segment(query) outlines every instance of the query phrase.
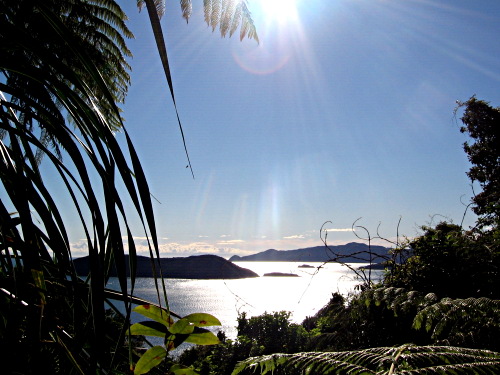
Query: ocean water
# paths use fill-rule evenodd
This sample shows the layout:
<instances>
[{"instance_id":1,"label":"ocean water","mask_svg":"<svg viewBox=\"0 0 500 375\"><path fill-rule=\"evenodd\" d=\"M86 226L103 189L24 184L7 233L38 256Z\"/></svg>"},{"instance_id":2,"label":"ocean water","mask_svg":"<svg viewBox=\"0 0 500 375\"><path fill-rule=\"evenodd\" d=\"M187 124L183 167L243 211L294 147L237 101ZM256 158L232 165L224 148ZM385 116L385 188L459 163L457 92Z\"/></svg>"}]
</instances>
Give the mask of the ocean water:
<instances>
[{"instance_id":1,"label":"ocean water","mask_svg":"<svg viewBox=\"0 0 500 375\"><path fill-rule=\"evenodd\" d=\"M183 316L197 312L209 313L217 317L222 322L222 327L215 327L214 331L221 329L225 331L227 337L235 338L237 333L236 329L238 313L247 312L247 317L260 315L265 312L291 311L291 321L299 323L308 316L312 316L328 302L333 293L338 292L344 295L354 291L355 286L361 282L355 278L354 273L344 266L332 263L326 264L311 262L307 264L316 268L298 268L303 263L295 262L234 262L238 265L256 272L261 277L235 280L202 280L180 279L166 279L167 297L171 311ZM157 297L153 279L149 278L137 278L134 294L144 299L157 303ZM300 277L263 277L262 275L270 272L295 273ZM113 289L118 289L117 279L111 279L107 286ZM145 319L137 314L132 317L133 323ZM372 271L372 276L375 280L382 271ZM363 264L354 264L356 268Z\"/></svg>"}]
</instances>

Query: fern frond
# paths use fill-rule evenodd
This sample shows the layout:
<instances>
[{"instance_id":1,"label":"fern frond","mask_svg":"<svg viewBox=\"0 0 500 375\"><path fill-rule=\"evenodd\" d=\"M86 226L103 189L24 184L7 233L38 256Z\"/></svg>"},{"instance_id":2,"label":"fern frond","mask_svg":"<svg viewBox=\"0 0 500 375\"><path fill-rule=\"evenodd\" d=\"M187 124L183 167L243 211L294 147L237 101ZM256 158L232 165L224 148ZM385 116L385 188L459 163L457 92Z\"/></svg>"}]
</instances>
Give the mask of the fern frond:
<instances>
[{"instance_id":1,"label":"fern frond","mask_svg":"<svg viewBox=\"0 0 500 375\"><path fill-rule=\"evenodd\" d=\"M250 358L238 364L232 374L233 375L259 371L260 374L273 373L281 368L286 373L298 371L303 374L351 374L366 375L377 374L381 375L398 374L414 375L451 373L456 374L497 374L500 368L500 353L485 350L440 346L421 346L405 345L400 347L383 347L353 351L341 352L308 352L292 354L275 354L268 356Z\"/></svg>"},{"instance_id":2,"label":"fern frond","mask_svg":"<svg viewBox=\"0 0 500 375\"><path fill-rule=\"evenodd\" d=\"M236 3L235 1L227 0L223 0L223 5L222 7L223 11L221 16L220 27L221 37L225 37L230 28L232 24L233 18L235 15L235 11Z\"/></svg>"},{"instance_id":3,"label":"fern frond","mask_svg":"<svg viewBox=\"0 0 500 375\"><path fill-rule=\"evenodd\" d=\"M480 298L456 299L445 298L438 302L424 308L414 317L413 328L418 330L425 328L426 332L431 332L432 339L439 340L443 337L447 337L447 342L451 342L455 345L461 344L474 343L476 336L485 333L489 336L496 336L500 331L500 301L482 297Z\"/></svg>"},{"instance_id":4,"label":"fern frond","mask_svg":"<svg viewBox=\"0 0 500 375\"><path fill-rule=\"evenodd\" d=\"M229 36L231 37L237 29L239 25L239 20L241 19L241 15L242 7L241 3L238 3L235 7L234 13L232 18L229 32Z\"/></svg>"},{"instance_id":5,"label":"fern frond","mask_svg":"<svg viewBox=\"0 0 500 375\"><path fill-rule=\"evenodd\" d=\"M416 375L439 374L469 375L473 374L482 375L496 375L500 373L500 364L496 362L484 362L480 363L472 363L453 365L449 365L437 366L408 371L401 371L396 374L400 375Z\"/></svg>"},{"instance_id":6,"label":"fern frond","mask_svg":"<svg viewBox=\"0 0 500 375\"><path fill-rule=\"evenodd\" d=\"M209 22L209 26L213 27L212 28L212 31L214 31L220 20L221 8L221 1L219 0L212 0L211 3L211 12Z\"/></svg>"},{"instance_id":7,"label":"fern frond","mask_svg":"<svg viewBox=\"0 0 500 375\"><path fill-rule=\"evenodd\" d=\"M247 6L246 0L241 0L241 22L242 24L240 30L240 40L243 40L246 36L250 39L255 39L259 44L259 41L255 26L252 19L251 14Z\"/></svg>"},{"instance_id":8,"label":"fern frond","mask_svg":"<svg viewBox=\"0 0 500 375\"><path fill-rule=\"evenodd\" d=\"M236 375L242 372L250 370L254 371L258 369L261 374L265 374L269 372L269 371L274 372L279 365L282 365L287 362L288 358L292 355L278 353L264 356L256 357L252 357L238 363L234 370L233 369L232 375Z\"/></svg>"},{"instance_id":9,"label":"fern frond","mask_svg":"<svg viewBox=\"0 0 500 375\"><path fill-rule=\"evenodd\" d=\"M204 9L204 19L208 26L209 24L210 26L210 22L212 11L212 0L205 0L203 1Z\"/></svg>"},{"instance_id":10,"label":"fern frond","mask_svg":"<svg viewBox=\"0 0 500 375\"><path fill-rule=\"evenodd\" d=\"M371 375L376 373L364 366L351 363L338 357L344 357L338 354L344 353L331 353L305 352L307 353L285 354L275 354L266 356L250 358L239 363L234 370L232 375L253 371L254 373L258 370L262 374L273 373L280 368L285 369L286 373L295 370L301 373L312 374L322 374L345 373L363 375ZM348 357L353 355L348 353Z\"/></svg>"},{"instance_id":11,"label":"fern frond","mask_svg":"<svg viewBox=\"0 0 500 375\"><path fill-rule=\"evenodd\" d=\"M182 13L183 18L187 20L185 21L188 22L192 14L192 1L190 0L180 0L180 2Z\"/></svg>"},{"instance_id":12,"label":"fern frond","mask_svg":"<svg viewBox=\"0 0 500 375\"><path fill-rule=\"evenodd\" d=\"M229 32L229 36L232 36L238 27L240 27L240 40L245 38L254 39L259 42L258 36L256 30L251 14L247 6L247 0L204 0L204 18L207 25L211 27L213 32L218 25L222 37L225 37Z\"/></svg>"},{"instance_id":13,"label":"fern frond","mask_svg":"<svg viewBox=\"0 0 500 375\"><path fill-rule=\"evenodd\" d=\"M156 10L157 13L160 18L165 14L165 0L153 0ZM140 12L144 6L145 8L145 0L137 0L137 6L139 10Z\"/></svg>"}]
</instances>

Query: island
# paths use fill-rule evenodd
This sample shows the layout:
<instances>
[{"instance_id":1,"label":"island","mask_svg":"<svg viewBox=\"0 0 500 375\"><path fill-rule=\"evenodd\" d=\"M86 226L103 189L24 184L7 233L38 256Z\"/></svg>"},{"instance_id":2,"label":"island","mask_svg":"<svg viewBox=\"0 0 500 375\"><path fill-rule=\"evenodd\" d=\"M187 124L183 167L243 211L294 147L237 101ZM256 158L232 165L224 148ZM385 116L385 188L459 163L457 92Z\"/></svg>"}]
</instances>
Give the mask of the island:
<instances>
[{"instance_id":1,"label":"island","mask_svg":"<svg viewBox=\"0 0 500 375\"><path fill-rule=\"evenodd\" d=\"M299 265L298 268L317 268L311 265L305 264L301 264L303 265Z\"/></svg>"},{"instance_id":2,"label":"island","mask_svg":"<svg viewBox=\"0 0 500 375\"><path fill-rule=\"evenodd\" d=\"M188 279L235 279L259 277L256 273L252 271L234 264L221 257L213 255L199 255L199 256L160 258L160 264L165 278ZM151 261L149 257L141 256L137 256L137 268L136 277L153 277ZM77 275L82 276L87 276L89 272L89 257L78 258L73 261ZM125 254L126 272L126 277L130 275L128 258ZM114 266L110 273L111 278L117 276ZM158 260L155 264L158 265Z\"/></svg>"},{"instance_id":3,"label":"island","mask_svg":"<svg viewBox=\"0 0 500 375\"><path fill-rule=\"evenodd\" d=\"M267 277L299 277L299 275L291 273L290 273L273 272L269 273L266 273L262 276Z\"/></svg>"},{"instance_id":4,"label":"island","mask_svg":"<svg viewBox=\"0 0 500 375\"><path fill-rule=\"evenodd\" d=\"M271 249L251 255L245 256L234 255L228 261L235 262L260 261L301 262L323 262L337 260L348 263L362 263L379 262L390 257L389 248L376 245L369 246L364 243L353 242L343 245L333 245L328 247L320 246L291 250L279 250Z\"/></svg>"},{"instance_id":5,"label":"island","mask_svg":"<svg viewBox=\"0 0 500 375\"><path fill-rule=\"evenodd\" d=\"M359 269L366 269L379 270L383 270L390 267L387 263L383 262L385 263L375 263L367 265L360 267L357 268Z\"/></svg>"}]
</instances>

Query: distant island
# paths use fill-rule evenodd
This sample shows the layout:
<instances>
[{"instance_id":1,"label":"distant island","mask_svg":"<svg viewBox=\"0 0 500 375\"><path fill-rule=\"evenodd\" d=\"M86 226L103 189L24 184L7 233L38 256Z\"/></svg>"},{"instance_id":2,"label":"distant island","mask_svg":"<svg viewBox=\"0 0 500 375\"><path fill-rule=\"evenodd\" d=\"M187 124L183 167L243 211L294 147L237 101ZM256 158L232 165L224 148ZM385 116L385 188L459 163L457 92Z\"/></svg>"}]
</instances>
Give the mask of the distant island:
<instances>
[{"instance_id":1,"label":"distant island","mask_svg":"<svg viewBox=\"0 0 500 375\"><path fill-rule=\"evenodd\" d=\"M270 273L266 273L262 276L267 277L299 277L299 275L291 273L272 272L271 272Z\"/></svg>"},{"instance_id":2,"label":"distant island","mask_svg":"<svg viewBox=\"0 0 500 375\"><path fill-rule=\"evenodd\" d=\"M164 277L169 278L196 279L234 279L260 277L255 272L238 266L221 257L213 255L200 255L198 256L167 258L161 258L160 261ZM143 256L137 256L137 268L136 277L153 277L150 258ZM79 276L84 276L88 275L89 269L89 256L73 260L76 272ZM127 276L130 275L129 268L128 255L126 255L126 268ZM117 277L115 269L111 270L111 277Z\"/></svg>"},{"instance_id":3,"label":"distant island","mask_svg":"<svg viewBox=\"0 0 500 375\"><path fill-rule=\"evenodd\" d=\"M276 261L299 262L325 262L331 260L335 257L334 253L341 256L341 261L351 263L370 263L370 258L368 253L369 247L366 243L353 242L343 245L330 246L331 251L324 246L320 246L305 248L294 250L279 250L271 249L248 256L240 256L234 255L228 260L232 262L255 261ZM373 255L373 263L379 263L383 261L382 257L387 257L390 249L386 247L372 245L370 249Z\"/></svg>"}]
</instances>

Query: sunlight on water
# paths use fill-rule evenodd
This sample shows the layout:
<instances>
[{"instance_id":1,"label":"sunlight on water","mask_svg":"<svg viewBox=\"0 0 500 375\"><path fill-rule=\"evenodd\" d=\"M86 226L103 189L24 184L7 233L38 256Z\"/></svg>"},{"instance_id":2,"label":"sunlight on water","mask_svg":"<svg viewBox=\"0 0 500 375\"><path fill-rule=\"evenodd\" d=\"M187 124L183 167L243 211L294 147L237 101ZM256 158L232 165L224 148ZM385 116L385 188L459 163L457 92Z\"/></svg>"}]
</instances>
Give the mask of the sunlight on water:
<instances>
[{"instance_id":1,"label":"sunlight on water","mask_svg":"<svg viewBox=\"0 0 500 375\"><path fill-rule=\"evenodd\" d=\"M284 310L292 312L292 321L299 323L307 316L312 316L328 302L332 294L338 292L347 295L359 282L354 279L353 274L348 268L335 264L326 264L319 271L315 268L298 268L301 263L291 262L238 262L234 264L252 270L261 276L265 273L276 272L296 274L300 277L266 277L232 280L205 280L167 279L166 283L170 309L181 316L196 312L202 312L209 313L217 317L222 323L222 328L229 338L234 338L236 334L236 320L239 312L246 312L248 316L255 316L264 313ZM135 295L150 301L157 301L153 278L138 278L136 284ZM111 280L108 286L112 288L117 286L116 280ZM133 321L144 320L139 316L132 316ZM322 263L307 263L318 268Z\"/></svg>"}]
</instances>

